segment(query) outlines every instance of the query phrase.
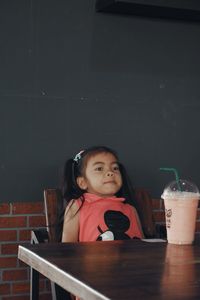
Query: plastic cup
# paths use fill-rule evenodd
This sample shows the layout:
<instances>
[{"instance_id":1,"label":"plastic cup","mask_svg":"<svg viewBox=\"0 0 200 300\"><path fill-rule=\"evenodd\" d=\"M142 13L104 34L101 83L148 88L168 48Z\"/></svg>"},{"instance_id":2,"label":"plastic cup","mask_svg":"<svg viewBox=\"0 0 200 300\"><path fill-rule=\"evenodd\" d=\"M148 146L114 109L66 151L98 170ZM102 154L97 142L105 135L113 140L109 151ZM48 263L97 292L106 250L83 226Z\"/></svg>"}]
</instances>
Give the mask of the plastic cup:
<instances>
[{"instance_id":1,"label":"plastic cup","mask_svg":"<svg viewBox=\"0 0 200 300\"><path fill-rule=\"evenodd\" d=\"M200 196L197 186L193 183L186 180L180 180L177 185L177 181L174 181L167 185L161 197L164 201L167 236L168 243L181 245L188 244L192 244L194 240L197 212L198 203Z\"/></svg>"}]
</instances>

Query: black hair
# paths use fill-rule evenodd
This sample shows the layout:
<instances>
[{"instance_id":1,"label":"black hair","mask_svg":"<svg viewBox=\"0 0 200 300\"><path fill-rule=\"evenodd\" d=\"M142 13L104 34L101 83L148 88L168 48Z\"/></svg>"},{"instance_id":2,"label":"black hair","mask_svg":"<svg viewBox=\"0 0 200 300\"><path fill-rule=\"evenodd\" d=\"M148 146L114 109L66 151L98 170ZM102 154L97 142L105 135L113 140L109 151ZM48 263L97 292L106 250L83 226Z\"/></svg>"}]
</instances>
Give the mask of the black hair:
<instances>
[{"instance_id":1,"label":"black hair","mask_svg":"<svg viewBox=\"0 0 200 300\"><path fill-rule=\"evenodd\" d=\"M125 197L125 203L128 203L136 207L136 203L134 201L134 191L130 180L128 176L124 166L119 162L118 156L116 152L110 148L103 146L95 146L87 149L83 151L76 155L74 159L68 159L65 163L63 172L62 185L61 189L64 202L63 208L60 215L56 232L57 232L58 240L61 240L62 229L63 225L65 208L69 204L71 200L81 199L83 204L84 200L84 195L85 191L80 188L77 183L77 177L84 175L84 171L88 161L91 157L97 154L102 153L110 153L115 156L117 160L119 165L119 169L122 177L122 186L115 196L120 197Z\"/></svg>"}]
</instances>

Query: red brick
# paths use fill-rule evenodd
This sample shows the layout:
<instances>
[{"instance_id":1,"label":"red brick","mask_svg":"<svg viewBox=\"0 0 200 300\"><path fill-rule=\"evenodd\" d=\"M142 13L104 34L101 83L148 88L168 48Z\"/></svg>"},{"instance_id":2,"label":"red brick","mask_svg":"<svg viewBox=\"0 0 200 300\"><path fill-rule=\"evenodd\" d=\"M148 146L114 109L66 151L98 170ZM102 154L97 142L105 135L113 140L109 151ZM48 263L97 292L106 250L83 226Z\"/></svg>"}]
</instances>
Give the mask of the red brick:
<instances>
[{"instance_id":1,"label":"red brick","mask_svg":"<svg viewBox=\"0 0 200 300\"><path fill-rule=\"evenodd\" d=\"M2 203L4 204L0 204L0 214L9 214L10 212L10 204L8 203Z\"/></svg>"},{"instance_id":2,"label":"red brick","mask_svg":"<svg viewBox=\"0 0 200 300\"><path fill-rule=\"evenodd\" d=\"M18 244L3 244L1 248L1 254L5 255L6 254L17 254L18 250Z\"/></svg>"},{"instance_id":3,"label":"red brick","mask_svg":"<svg viewBox=\"0 0 200 300\"><path fill-rule=\"evenodd\" d=\"M0 241L16 241L17 239L17 231L13 230L0 230Z\"/></svg>"},{"instance_id":4,"label":"red brick","mask_svg":"<svg viewBox=\"0 0 200 300\"><path fill-rule=\"evenodd\" d=\"M158 209L160 209L161 206L160 199L152 199L153 210Z\"/></svg>"},{"instance_id":5,"label":"red brick","mask_svg":"<svg viewBox=\"0 0 200 300\"><path fill-rule=\"evenodd\" d=\"M32 227L45 227L46 225L45 216L30 216L29 219L29 226Z\"/></svg>"},{"instance_id":6,"label":"red brick","mask_svg":"<svg viewBox=\"0 0 200 300\"><path fill-rule=\"evenodd\" d=\"M2 277L3 281L11 281L24 280L28 280L28 269L11 269L9 270L4 270L2 274Z\"/></svg>"},{"instance_id":7,"label":"red brick","mask_svg":"<svg viewBox=\"0 0 200 300\"><path fill-rule=\"evenodd\" d=\"M20 230L19 233L19 240L22 241L28 241L29 240L30 242L31 236L31 230Z\"/></svg>"},{"instance_id":8,"label":"red brick","mask_svg":"<svg viewBox=\"0 0 200 300\"><path fill-rule=\"evenodd\" d=\"M197 221L196 224L196 232L200 232L200 221Z\"/></svg>"},{"instance_id":9,"label":"red brick","mask_svg":"<svg viewBox=\"0 0 200 300\"><path fill-rule=\"evenodd\" d=\"M2 298L1 300L30 300L30 296L28 295L21 296L23 295L19 296L15 296L5 297L7 296L3 297Z\"/></svg>"},{"instance_id":10,"label":"red brick","mask_svg":"<svg viewBox=\"0 0 200 300\"><path fill-rule=\"evenodd\" d=\"M28 267L28 265L20 260L18 258L18 264L20 268L24 268Z\"/></svg>"},{"instance_id":11,"label":"red brick","mask_svg":"<svg viewBox=\"0 0 200 300\"><path fill-rule=\"evenodd\" d=\"M164 202L165 201L161 200L161 209L164 210L165 210Z\"/></svg>"},{"instance_id":12,"label":"red brick","mask_svg":"<svg viewBox=\"0 0 200 300\"><path fill-rule=\"evenodd\" d=\"M40 296L40 300L52 300L52 295L49 293L45 294L41 294Z\"/></svg>"},{"instance_id":13,"label":"red brick","mask_svg":"<svg viewBox=\"0 0 200 300\"><path fill-rule=\"evenodd\" d=\"M19 294L28 293L30 290L30 284L29 282L25 283L26 282L21 283L22 282L18 283L13 283L12 290L13 294Z\"/></svg>"},{"instance_id":14,"label":"red brick","mask_svg":"<svg viewBox=\"0 0 200 300\"><path fill-rule=\"evenodd\" d=\"M19 217L0 217L0 228L11 228L26 227L27 222L27 218L23 216L23 217L21 216Z\"/></svg>"},{"instance_id":15,"label":"red brick","mask_svg":"<svg viewBox=\"0 0 200 300\"><path fill-rule=\"evenodd\" d=\"M44 206L43 202L37 202L35 203L13 203L12 206L12 213L15 214L40 214L44 213Z\"/></svg>"},{"instance_id":16,"label":"red brick","mask_svg":"<svg viewBox=\"0 0 200 300\"><path fill-rule=\"evenodd\" d=\"M164 211L154 211L153 214L155 222L165 222L165 215Z\"/></svg>"},{"instance_id":17,"label":"red brick","mask_svg":"<svg viewBox=\"0 0 200 300\"><path fill-rule=\"evenodd\" d=\"M11 290L10 288L10 284L0 284L0 295L5 295L10 294Z\"/></svg>"},{"instance_id":18,"label":"red brick","mask_svg":"<svg viewBox=\"0 0 200 300\"><path fill-rule=\"evenodd\" d=\"M15 257L0 257L0 269L3 268L11 268L16 267L17 263L17 258Z\"/></svg>"}]
</instances>

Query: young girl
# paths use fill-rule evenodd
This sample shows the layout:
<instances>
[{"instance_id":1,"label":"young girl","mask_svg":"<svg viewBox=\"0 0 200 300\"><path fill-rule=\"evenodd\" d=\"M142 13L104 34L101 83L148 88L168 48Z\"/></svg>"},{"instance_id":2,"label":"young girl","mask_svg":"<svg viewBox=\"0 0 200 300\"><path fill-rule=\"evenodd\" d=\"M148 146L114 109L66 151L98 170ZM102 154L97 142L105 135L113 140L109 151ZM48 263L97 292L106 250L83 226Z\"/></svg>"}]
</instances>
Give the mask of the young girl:
<instances>
[{"instance_id":1,"label":"young girl","mask_svg":"<svg viewBox=\"0 0 200 300\"><path fill-rule=\"evenodd\" d=\"M131 187L124 168L119 162L117 154L109 148L104 147L92 147L78 153L74 159L70 159L66 162L64 170L63 191L63 195L67 205L64 216L64 221L62 235L62 242L90 241L105 240L115 240L130 239L136 237L142 239L143 235L140 223L136 210L133 205L133 200L131 194Z\"/></svg>"}]
</instances>

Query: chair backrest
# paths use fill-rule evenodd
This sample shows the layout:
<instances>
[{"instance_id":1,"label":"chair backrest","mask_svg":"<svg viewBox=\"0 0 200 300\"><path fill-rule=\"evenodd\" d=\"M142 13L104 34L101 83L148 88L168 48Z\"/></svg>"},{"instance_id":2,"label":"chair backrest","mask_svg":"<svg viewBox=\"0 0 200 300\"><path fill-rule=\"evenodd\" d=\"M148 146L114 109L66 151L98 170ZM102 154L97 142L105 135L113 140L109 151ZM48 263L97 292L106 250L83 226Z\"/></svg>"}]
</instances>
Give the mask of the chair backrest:
<instances>
[{"instance_id":1,"label":"chair backrest","mask_svg":"<svg viewBox=\"0 0 200 300\"><path fill-rule=\"evenodd\" d=\"M58 218L58 213L60 212L60 208L62 209L63 204L63 200L62 195L60 189L45 189L44 192L44 205L45 211L46 223L49 240L51 242L56 242L57 240L56 229L56 225Z\"/></svg>"},{"instance_id":2,"label":"chair backrest","mask_svg":"<svg viewBox=\"0 0 200 300\"><path fill-rule=\"evenodd\" d=\"M141 188L135 190L135 198L136 206L139 216L144 234L146 238L152 238L156 236L156 229L155 222L153 216L152 198L147 190ZM49 241L54 242L56 241L56 222L58 217L58 213L63 205L63 201L60 189L44 189L44 198L45 210L46 222L49 239Z\"/></svg>"},{"instance_id":3,"label":"chair backrest","mask_svg":"<svg viewBox=\"0 0 200 300\"><path fill-rule=\"evenodd\" d=\"M152 199L149 192L146 190L142 188L138 188L136 189L135 190L135 198L136 206L142 227L144 234L146 238L152 238L157 236L156 230L156 226L153 214L153 210Z\"/></svg>"}]
</instances>

